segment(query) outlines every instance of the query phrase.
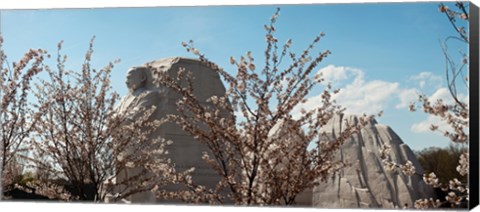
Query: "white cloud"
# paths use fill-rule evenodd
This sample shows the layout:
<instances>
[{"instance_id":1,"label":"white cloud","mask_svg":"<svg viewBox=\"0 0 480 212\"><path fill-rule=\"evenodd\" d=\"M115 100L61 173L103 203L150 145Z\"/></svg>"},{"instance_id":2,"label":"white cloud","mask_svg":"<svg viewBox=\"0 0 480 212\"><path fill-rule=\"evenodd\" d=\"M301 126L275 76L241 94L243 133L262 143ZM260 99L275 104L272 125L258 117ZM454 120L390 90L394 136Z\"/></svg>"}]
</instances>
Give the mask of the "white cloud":
<instances>
[{"instance_id":1,"label":"white cloud","mask_svg":"<svg viewBox=\"0 0 480 212\"><path fill-rule=\"evenodd\" d=\"M395 82L388 82L379 80L367 81L364 78L365 73L360 69L348 67L330 65L321 69L317 73L322 73L322 76L326 79L326 83L331 82L335 85L341 82L349 82L349 84L340 87L340 92L332 97L338 104L346 108L346 113L359 114L375 114L385 109L386 104L393 99L400 92L399 83ZM317 106L321 105L322 97L319 95L309 98L306 103L300 106L308 110Z\"/></svg>"},{"instance_id":2,"label":"white cloud","mask_svg":"<svg viewBox=\"0 0 480 212\"><path fill-rule=\"evenodd\" d=\"M415 81L415 86L411 87L401 87L399 82L391 82L379 80L366 80L364 71L360 69L348 67L330 65L319 70L316 74L321 73L326 82L332 82L335 88L340 88L340 92L332 97L338 104L346 108L346 113L357 114L375 114L389 107L392 101L396 109L405 109L413 102L417 101L419 95L429 90L431 94L428 99L433 103L440 99L444 100L444 103L451 104L453 100L448 89L441 86L442 78L429 72L422 72L408 79ZM440 130L451 130L447 123L436 116L428 115L425 120L412 124L410 130L415 133L420 133L431 132L430 127L433 124L437 125ZM294 117L298 117L300 108L309 109L320 106L322 103L321 95L310 97L307 102L295 108L294 113ZM463 102L468 102L468 95L460 94L459 97Z\"/></svg>"},{"instance_id":3,"label":"white cloud","mask_svg":"<svg viewBox=\"0 0 480 212\"><path fill-rule=\"evenodd\" d=\"M399 89L399 97L400 103L395 106L397 109L406 108L408 107L411 102L413 102L417 101L418 97L418 96L423 93L416 88L405 88L403 89ZM454 102L449 90L445 87L440 87L432 92L432 94L428 97L429 101L433 104L437 102L440 98L445 104L453 104ZM464 94L459 94L458 96L459 100L463 102L468 103L469 99L468 95Z\"/></svg>"},{"instance_id":4,"label":"white cloud","mask_svg":"<svg viewBox=\"0 0 480 212\"><path fill-rule=\"evenodd\" d=\"M374 114L379 112L384 109L385 105L389 100L393 99L393 95L398 92L399 87L399 83L394 83L376 80L374 81L365 82L361 77L357 77L352 84L347 85L345 88L341 89L337 96L333 98L341 105L347 108L347 112L357 114L367 113L368 114Z\"/></svg>"},{"instance_id":5,"label":"white cloud","mask_svg":"<svg viewBox=\"0 0 480 212\"><path fill-rule=\"evenodd\" d=\"M443 82L442 77L434 74L430 72L422 72L417 75L410 77L410 80L417 81L420 88L421 89L427 88L426 87L426 86L431 87L435 89L437 89L441 87Z\"/></svg>"},{"instance_id":6,"label":"white cloud","mask_svg":"<svg viewBox=\"0 0 480 212\"><path fill-rule=\"evenodd\" d=\"M411 129L412 132L419 133L431 132L430 127L432 124L438 126L439 130L444 131L449 130L447 131L452 131L453 129L449 126L445 120L443 120L437 116L429 115L428 114L428 118L426 120L412 124ZM438 89L430 96L429 97L429 101L433 104L437 102L437 100L441 99L442 100L444 104L454 104L454 101L448 89L449 88L442 87ZM458 97L460 101L468 103L468 99L469 99L468 95L463 94L459 94Z\"/></svg>"},{"instance_id":7,"label":"white cloud","mask_svg":"<svg viewBox=\"0 0 480 212\"><path fill-rule=\"evenodd\" d=\"M328 65L328 66L321 69L316 73L318 74L316 75L321 74L323 78L324 78L326 83L329 83L336 84L353 76L361 76L362 80L363 78L363 73L364 72L359 69L352 68L350 67L336 66L332 65Z\"/></svg>"},{"instance_id":8,"label":"white cloud","mask_svg":"<svg viewBox=\"0 0 480 212\"><path fill-rule=\"evenodd\" d=\"M409 88L411 89L401 89L399 92L399 97L400 103L395 106L395 108L400 109L409 107L410 104L418 99L419 94L420 94L418 90L414 88Z\"/></svg>"},{"instance_id":9,"label":"white cloud","mask_svg":"<svg viewBox=\"0 0 480 212\"><path fill-rule=\"evenodd\" d=\"M438 89L429 97L429 100L433 103L440 99L442 99L444 103L449 104L454 104L454 100L448 88L443 87ZM459 93L457 96L458 99L463 102L468 104L469 100L469 96L467 94Z\"/></svg>"},{"instance_id":10,"label":"white cloud","mask_svg":"<svg viewBox=\"0 0 480 212\"><path fill-rule=\"evenodd\" d=\"M453 100L448 89L443 87L438 89L429 97L429 101L430 101L433 103L441 99L445 102L443 103L453 103Z\"/></svg>"},{"instance_id":11,"label":"white cloud","mask_svg":"<svg viewBox=\"0 0 480 212\"><path fill-rule=\"evenodd\" d=\"M430 128L432 124L438 126L438 129L442 131L448 130L452 130L452 128L443 120L437 116L429 115L427 119L423 121L416 123L414 123L411 127L411 131L417 133L432 132L430 129Z\"/></svg>"}]
</instances>

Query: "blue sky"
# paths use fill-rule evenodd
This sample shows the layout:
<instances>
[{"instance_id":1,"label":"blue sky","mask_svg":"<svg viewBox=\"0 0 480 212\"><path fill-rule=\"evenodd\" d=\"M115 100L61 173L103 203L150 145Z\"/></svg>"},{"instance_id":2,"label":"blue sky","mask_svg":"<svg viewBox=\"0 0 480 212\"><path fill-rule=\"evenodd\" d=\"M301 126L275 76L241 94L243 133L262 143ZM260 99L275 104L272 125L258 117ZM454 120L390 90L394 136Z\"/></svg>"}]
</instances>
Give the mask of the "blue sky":
<instances>
[{"instance_id":1,"label":"blue sky","mask_svg":"<svg viewBox=\"0 0 480 212\"><path fill-rule=\"evenodd\" d=\"M429 117L420 112L408 112L407 103L415 98L417 92L423 92L430 96L446 97L444 74L445 64L441 49L440 40L454 33L444 14L439 13L437 3L433 2L415 3L324 4L304 5L282 5L277 27L277 35L281 44L291 37L293 41L293 49L299 52L305 47L321 32L326 32L316 51L330 50L332 54L318 66L318 70L326 73L326 77L334 82L335 86L342 89L337 98L338 102L343 104L353 113L360 111L375 113L383 109L383 116L377 119L379 123L391 126L410 147L417 150L430 146L445 146L450 143L440 135L427 131ZM64 39L63 53L68 55L67 69L79 70L92 35L96 37L93 58L93 67L100 68L117 58L122 61L114 67L112 76L113 88L122 96L128 92L124 84L125 72L129 67L142 64L156 59L175 56L194 57L181 46L182 41L194 40L196 46L211 59L227 70L235 71L228 61L230 56L238 57L250 50L257 61L261 61L265 44L263 25L268 23L277 5L262 6L165 7L139 8L68 9L32 10L1 10L1 31L4 37L4 48L10 63L17 60L30 48L44 48L55 56L57 43ZM313 90L310 105L314 105L319 90ZM467 51L467 45L456 46Z\"/></svg>"}]
</instances>

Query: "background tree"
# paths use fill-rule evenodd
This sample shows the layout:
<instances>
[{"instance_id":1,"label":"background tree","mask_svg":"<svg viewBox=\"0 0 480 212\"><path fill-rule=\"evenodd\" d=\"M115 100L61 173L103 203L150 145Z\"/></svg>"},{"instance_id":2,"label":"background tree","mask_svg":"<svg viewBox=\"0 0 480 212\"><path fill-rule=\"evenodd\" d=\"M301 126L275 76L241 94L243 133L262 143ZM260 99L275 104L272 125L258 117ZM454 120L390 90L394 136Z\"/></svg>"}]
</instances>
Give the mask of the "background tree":
<instances>
[{"instance_id":1,"label":"background tree","mask_svg":"<svg viewBox=\"0 0 480 212\"><path fill-rule=\"evenodd\" d=\"M0 34L0 178L0 200L4 191L8 190L7 187L12 188L12 183L17 171L17 165L16 161L25 153L29 136L38 120L39 114L32 111L28 99L29 92L31 91L30 86L33 77L43 69L43 62L46 51L39 49L30 49L17 63L13 63L11 67L7 62L6 57L3 51L3 39Z\"/></svg>"},{"instance_id":2,"label":"background tree","mask_svg":"<svg viewBox=\"0 0 480 212\"><path fill-rule=\"evenodd\" d=\"M443 148L436 147L432 147L426 148L416 153L419 162L426 173L433 172L437 174L440 183L448 183L452 179L456 178L463 183L467 183L467 176L463 176L459 174L456 170L458 164L458 160L463 153L468 151L468 148L464 147L460 145L452 145L452 144L447 147Z\"/></svg>"},{"instance_id":3,"label":"background tree","mask_svg":"<svg viewBox=\"0 0 480 212\"><path fill-rule=\"evenodd\" d=\"M206 100L208 104L201 104L204 100L197 99L193 94L193 79L189 70L179 70L178 76L169 76L162 72L154 72L158 79L156 83L180 94L181 98L177 101L178 115L168 115L169 120L176 123L210 149L210 153L205 152L203 158L222 178L215 188L208 189L201 185L196 185L192 179L183 179L189 190L184 192L182 198L186 201L220 203L229 200L242 205L265 205L294 204L296 196L301 192L319 183L345 165L342 161L333 160L333 155L345 140L366 124L368 117L362 116L359 123L350 123L337 140L330 140L319 131L334 115L343 113L343 109L330 99L334 92L330 85L326 86L319 84L324 81L321 76L312 74L318 64L331 53L327 50L311 56L317 44L325 34L318 35L299 57L289 50L293 41L289 40L280 49L275 33L275 24L279 15L279 9L271 19L270 24L265 26L266 34L265 65L260 69L256 67L251 51L237 60L231 56L230 62L237 67L236 75L231 74L219 67L193 46L193 41L181 44L189 51L196 55L206 65L218 73L226 84L227 90L225 96L213 96ZM323 89L322 102L315 108L295 113L306 100L307 96L312 89ZM221 193L222 189L228 189L230 194ZM282 64L288 59L290 64ZM231 115L225 117L224 111Z\"/></svg>"}]
</instances>

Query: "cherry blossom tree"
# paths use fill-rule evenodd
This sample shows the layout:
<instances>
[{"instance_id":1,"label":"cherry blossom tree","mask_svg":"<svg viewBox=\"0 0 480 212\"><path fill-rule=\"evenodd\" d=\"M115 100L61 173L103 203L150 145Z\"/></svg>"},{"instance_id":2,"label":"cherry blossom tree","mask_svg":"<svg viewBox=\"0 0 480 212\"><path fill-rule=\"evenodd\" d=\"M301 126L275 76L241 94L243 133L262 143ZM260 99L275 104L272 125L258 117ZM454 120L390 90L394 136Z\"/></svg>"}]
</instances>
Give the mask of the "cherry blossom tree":
<instances>
[{"instance_id":1,"label":"cherry blossom tree","mask_svg":"<svg viewBox=\"0 0 480 212\"><path fill-rule=\"evenodd\" d=\"M69 193L63 197L67 200L110 201L119 201L137 193L145 192L162 185L174 170L170 165L164 150L168 142L160 138L149 138L150 133L161 125L161 120L151 122L149 118L155 108L145 108L135 120L126 121L128 117L126 113L119 113L115 111L118 94L111 90L110 81L110 74L116 62L111 63L99 70L92 68L90 64L93 52L93 39L92 39L81 70L77 72L65 69L67 56L61 54L62 41L58 45L57 66L55 70L45 65L45 70L50 78L41 80L37 85L35 94L38 101L38 110L43 114L35 125L35 135L32 139L33 166L41 170L66 182L62 189L52 184L52 179L44 179L41 186L46 193L50 193L58 198L58 193ZM125 175L126 171L133 168L137 171ZM53 190L48 187L53 186Z\"/></svg>"},{"instance_id":2,"label":"cherry blossom tree","mask_svg":"<svg viewBox=\"0 0 480 212\"><path fill-rule=\"evenodd\" d=\"M315 53L317 45L325 34L321 32L299 56L291 51L292 39L280 46L279 42L275 35L275 24L279 16L279 8L271 19L269 25L265 25L266 35L265 64L260 68L250 51L238 59L231 57L230 62L237 69L235 74L226 71L211 61L195 47L193 41L181 43L187 50L197 56L201 62L219 74L225 83L227 90L224 96L213 96L207 99L207 104L201 104L205 100L197 99L193 93L194 78L189 70L179 69L177 76L170 76L152 67L158 85L166 87L182 96L177 102L178 114L168 114L168 120L177 124L185 131L195 137L197 141L208 147L209 152L205 152L202 158L222 177L215 188L209 188L195 183L195 179L187 178L180 180L187 186L179 198L189 202L207 202L213 204L222 204L226 202L232 202L239 205L293 205L298 194L322 182L345 165L342 161L334 160L333 156L346 139L357 132L366 124L370 117L362 116L359 123L350 123L339 137L333 141L319 131L334 115L343 113L343 109L331 99L336 92L331 86L320 84L324 81L321 75L314 75L317 65L331 53L327 50ZM316 108L302 109L300 113L295 113L307 100L307 96L314 89L323 89L321 102Z\"/></svg>"},{"instance_id":3,"label":"cherry blossom tree","mask_svg":"<svg viewBox=\"0 0 480 212\"><path fill-rule=\"evenodd\" d=\"M468 6L462 2L458 2L454 4L457 9L452 9L442 3L439 6L439 11L445 14L455 31L456 35L447 37L442 44L442 48L445 58L446 63L445 70L445 75L452 100L451 102L445 99L441 99L433 101L425 94L420 95L417 102L410 104L410 111L422 110L426 114L440 118L442 122L446 123L449 127L445 129L436 124L430 125L430 130L439 132L455 144L461 144L468 147L470 142L469 131L469 102L460 96L462 85L467 89L463 90L467 92L469 87L468 70L469 59L467 54L460 51L460 57L452 55L451 51L448 47L453 40L465 44L469 44L469 38L465 27L468 25L469 15L467 11ZM453 207L458 207L463 203L468 202L469 194L468 182L462 182L456 178L448 180L448 183L442 183L434 172L423 174L423 178L426 183L447 193L443 200L431 198L429 199L420 199L415 202L414 208L428 208L444 206ZM384 147L385 157L384 162L387 167L393 171L400 169L405 174L410 175L417 174L414 167L410 164L396 164L388 159L388 147ZM469 169L469 154L466 150L459 155L456 171L462 176L468 179ZM460 62L456 61L459 57Z\"/></svg>"},{"instance_id":4,"label":"cherry blossom tree","mask_svg":"<svg viewBox=\"0 0 480 212\"><path fill-rule=\"evenodd\" d=\"M31 92L31 82L34 76L43 70L43 62L47 52L41 49L30 49L18 62L11 65L7 63L7 58L3 50L3 38L0 34L0 200L2 197L3 192L12 187L12 181L16 172L17 166L16 160L25 155L28 139L39 118L39 114L32 111L31 106L28 100L29 93Z\"/></svg>"},{"instance_id":5,"label":"cherry blossom tree","mask_svg":"<svg viewBox=\"0 0 480 212\"><path fill-rule=\"evenodd\" d=\"M430 128L433 131L438 131L448 138L454 143L469 146L470 141L469 132L469 101L461 98L458 91L463 87L468 91L469 85L468 72L468 65L469 61L468 54L460 51L460 62L456 61L451 50L448 49L448 45L451 40L459 41L464 44L469 44L469 39L466 28L468 25L469 15L467 11L468 6L463 2L457 2L455 5L456 9L451 9L447 6L441 3L439 7L439 11L445 14L451 24L456 32L456 36L450 36L445 39L442 46L446 64L446 77L450 94L454 101L453 103L449 103L444 100L439 100L436 102L432 102L425 95L421 95L418 101L422 103L422 110L428 114L439 117L449 125L450 129L441 129L438 125L432 124ZM444 204L454 207L460 205L461 203L469 200L469 190L468 182L462 182L456 178L451 179L448 184L439 182L438 177L432 172L424 175L424 181L436 188L440 188L447 193ZM462 176L468 179L469 169L469 154L466 149L458 159L458 164L456 171ZM422 208L436 206L440 205L438 201L428 200L418 200L415 207ZM414 109L413 105L410 109Z\"/></svg>"}]
</instances>

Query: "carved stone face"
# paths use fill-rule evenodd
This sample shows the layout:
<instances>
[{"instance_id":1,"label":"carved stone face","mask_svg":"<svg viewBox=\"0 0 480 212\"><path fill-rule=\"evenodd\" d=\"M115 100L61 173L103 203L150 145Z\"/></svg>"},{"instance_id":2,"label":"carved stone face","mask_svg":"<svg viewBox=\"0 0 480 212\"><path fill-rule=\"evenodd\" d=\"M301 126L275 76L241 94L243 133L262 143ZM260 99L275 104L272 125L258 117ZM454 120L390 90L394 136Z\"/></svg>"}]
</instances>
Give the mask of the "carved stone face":
<instances>
[{"instance_id":1,"label":"carved stone face","mask_svg":"<svg viewBox=\"0 0 480 212\"><path fill-rule=\"evenodd\" d=\"M146 78L146 77L142 71L137 69L130 69L127 74L126 82L127 87L131 93L132 93L144 85Z\"/></svg>"}]
</instances>

